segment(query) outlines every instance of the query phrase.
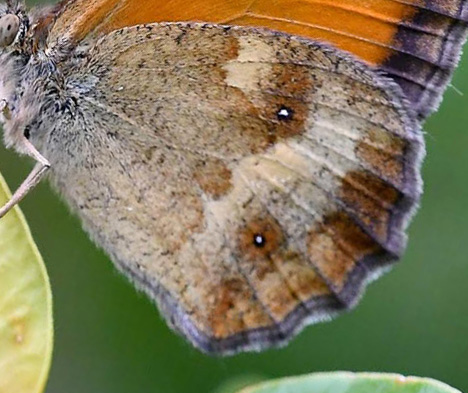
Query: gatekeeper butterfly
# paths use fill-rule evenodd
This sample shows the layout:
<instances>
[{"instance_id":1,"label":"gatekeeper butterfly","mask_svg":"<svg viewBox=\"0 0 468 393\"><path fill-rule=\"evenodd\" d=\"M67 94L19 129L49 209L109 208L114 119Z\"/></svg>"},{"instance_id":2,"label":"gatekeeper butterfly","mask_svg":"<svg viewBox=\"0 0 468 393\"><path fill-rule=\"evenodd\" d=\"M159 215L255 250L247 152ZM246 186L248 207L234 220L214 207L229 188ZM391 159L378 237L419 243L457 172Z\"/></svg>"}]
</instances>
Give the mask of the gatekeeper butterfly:
<instances>
[{"instance_id":1,"label":"gatekeeper butterfly","mask_svg":"<svg viewBox=\"0 0 468 393\"><path fill-rule=\"evenodd\" d=\"M107 252L119 270L156 302L170 325L204 353L225 354L283 345L307 324L325 320L356 305L367 283L389 268L403 253L406 243L405 231L422 193L420 169L424 148L420 122L437 107L454 68L466 36L467 2L463 0L300 0L295 1L231 0L66 0L52 6L29 10L22 1L12 0L0 6L0 105L6 145L38 161L34 169L0 214L5 214L48 173L51 182L81 219L91 238Z\"/></svg>"}]
</instances>

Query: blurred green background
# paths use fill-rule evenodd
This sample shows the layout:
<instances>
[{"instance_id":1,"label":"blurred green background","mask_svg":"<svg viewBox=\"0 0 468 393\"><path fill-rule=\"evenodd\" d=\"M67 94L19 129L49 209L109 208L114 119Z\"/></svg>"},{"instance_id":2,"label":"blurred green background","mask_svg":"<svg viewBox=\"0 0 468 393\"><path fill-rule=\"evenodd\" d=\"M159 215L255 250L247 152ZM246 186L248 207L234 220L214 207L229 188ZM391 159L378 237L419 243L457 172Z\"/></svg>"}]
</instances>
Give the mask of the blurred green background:
<instances>
[{"instance_id":1,"label":"blurred green background","mask_svg":"<svg viewBox=\"0 0 468 393\"><path fill-rule=\"evenodd\" d=\"M450 87L438 113L432 116L425 126L428 155L424 167L425 193L419 213L411 226L409 248L403 261L391 272L372 285L356 310L331 322L306 328L287 348L259 354L247 354L225 359L207 357L199 353L170 331L152 304L117 273L106 256L93 245L82 231L80 225L45 182L21 204L49 271L55 300L56 341L54 358L47 393L131 393L162 392L166 393L211 392L232 378L269 378L313 372L338 370L395 372L437 378L468 393L468 56L464 57L452 84L463 94ZM26 176L32 164L1 147L0 152L0 169L13 190Z\"/></svg>"}]
</instances>

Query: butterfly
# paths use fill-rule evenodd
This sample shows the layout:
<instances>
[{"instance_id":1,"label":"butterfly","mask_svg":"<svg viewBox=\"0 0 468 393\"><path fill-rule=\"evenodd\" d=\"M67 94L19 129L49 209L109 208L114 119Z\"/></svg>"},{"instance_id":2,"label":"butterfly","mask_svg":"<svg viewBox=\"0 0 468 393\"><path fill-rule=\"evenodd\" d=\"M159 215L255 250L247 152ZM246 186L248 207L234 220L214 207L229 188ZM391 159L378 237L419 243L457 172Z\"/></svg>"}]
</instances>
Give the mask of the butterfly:
<instances>
[{"instance_id":1,"label":"butterfly","mask_svg":"<svg viewBox=\"0 0 468 393\"><path fill-rule=\"evenodd\" d=\"M0 105L6 145L38 161L34 169L0 213L0 217L23 198L46 174L96 243L106 251L118 269L155 302L170 325L203 352L223 355L284 345L306 325L328 319L355 306L367 284L392 266L406 248L406 229L422 194L420 168L425 149L420 124L437 106L456 65L466 35L467 5L463 0L337 0L261 1L195 0L191 2L147 0L65 0L54 6L28 10L23 2L11 0L0 7Z\"/></svg>"}]
</instances>

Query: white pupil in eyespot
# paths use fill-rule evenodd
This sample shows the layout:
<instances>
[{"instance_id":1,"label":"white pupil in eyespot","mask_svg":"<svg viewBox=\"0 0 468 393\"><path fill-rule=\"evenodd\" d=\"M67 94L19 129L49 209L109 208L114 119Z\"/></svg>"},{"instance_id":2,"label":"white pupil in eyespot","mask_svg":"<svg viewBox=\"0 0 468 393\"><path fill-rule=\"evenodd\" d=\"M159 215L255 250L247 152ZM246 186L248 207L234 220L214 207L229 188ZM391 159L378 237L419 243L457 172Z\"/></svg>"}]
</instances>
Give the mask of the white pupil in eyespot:
<instances>
[{"instance_id":1,"label":"white pupil in eyespot","mask_svg":"<svg viewBox=\"0 0 468 393\"><path fill-rule=\"evenodd\" d=\"M254 245L257 247L261 248L261 247L265 246L266 240L263 235L259 234L255 234L257 235L254 235Z\"/></svg>"},{"instance_id":2,"label":"white pupil in eyespot","mask_svg":"<svg viewBox=\"0 0 468 393\"><path fill-rule=\"evenodd\" d=\"M11 14L7 14L0 18L0 47L5 47L11 45L14 41L19 30L20 23L19 18L15 15Z\"/></svg>"},{"instance_id":3,"label":"white pupil in eyespot","mask_svg":"<svg viewBox=\"0 0 468 393\"><path fill-rule=\"evenodd\" d=\"M289 115L289 111L287 109L283 108L278 112L278 115L284 117L288 117Z\"/></svg>"}]
</instances>

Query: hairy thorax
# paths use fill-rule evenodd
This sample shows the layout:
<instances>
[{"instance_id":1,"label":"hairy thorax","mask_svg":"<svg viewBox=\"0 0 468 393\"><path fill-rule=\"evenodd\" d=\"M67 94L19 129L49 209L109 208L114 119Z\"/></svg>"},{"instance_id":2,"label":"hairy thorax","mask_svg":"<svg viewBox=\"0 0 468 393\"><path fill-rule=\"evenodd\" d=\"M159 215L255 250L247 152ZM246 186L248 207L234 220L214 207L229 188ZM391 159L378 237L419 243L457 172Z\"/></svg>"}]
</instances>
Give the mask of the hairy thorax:
<instances>
[{"instance_id":1,"label":"hairy thorax","mask_svg":"<svg viewBox=\"0 0 468 393\"><path fill-rule=\"evenodd\" d=\"M25 135L41 153L51 128L50 120L58 114L70 115L75 106L75 101L67 88L65 75L72 66L75 60L73 48L64 40L51 45L44 40L40 43L28 37L34 33L26 30L25 37L9 47L0 49L0 122L3 127L5 145L13 148L20 153L24 153L20 141Z\"/></svg>"}]
</instances>

